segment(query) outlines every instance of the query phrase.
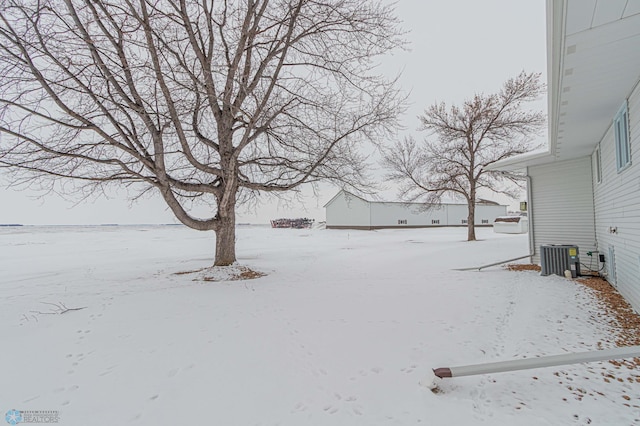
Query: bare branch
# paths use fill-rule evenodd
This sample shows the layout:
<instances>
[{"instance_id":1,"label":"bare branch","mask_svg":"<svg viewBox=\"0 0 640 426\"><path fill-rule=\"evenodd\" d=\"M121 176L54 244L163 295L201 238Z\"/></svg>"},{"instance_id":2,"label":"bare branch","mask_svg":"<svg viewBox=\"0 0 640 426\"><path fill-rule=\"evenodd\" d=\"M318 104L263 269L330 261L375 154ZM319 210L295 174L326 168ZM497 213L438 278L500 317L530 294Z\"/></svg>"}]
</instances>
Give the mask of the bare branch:
<instances>
[{"instance_id":1,"label":"bare branch","mask_svg":"<svg viewBox=\"0 0 640 426\"><path fill-rule=\"evenodd\" d=\"M64 303L60 302L56 303L42 302L41 303L52 306L54 307L47 312L35 311L30 311L35 314L46 315L61 315L72 311L76 311L86 309L87 307L68 308Z\"/></svg>"},{"instance_id":2,"label":"bare branch","mask_svg":"<svg viewBox=\"0 0 640 426\"><path fill-rule=\"evenodd\" d=\"M404 45L403 36L392 8L379 2L344 0L337 2L253 0L249 1L223 1L209 0L164 2L144 0L4 0L0 9L0 168L9 168L14 184L74 179L79 198L102 191L106 185L129 185L134 197L153 189L162 196L179 221L195 229L216 231L216 265L235 261L234 229L236 204L255 199L260 192L281 193L326 179L364 192L372 185L367 175L367 159L357 148L363 143L379 143L396 128L405 103L394 82L377 74L376 58ZM196 217L191 207L197 202L210 208L210 216Z\"/></svg>"}]
</instances>

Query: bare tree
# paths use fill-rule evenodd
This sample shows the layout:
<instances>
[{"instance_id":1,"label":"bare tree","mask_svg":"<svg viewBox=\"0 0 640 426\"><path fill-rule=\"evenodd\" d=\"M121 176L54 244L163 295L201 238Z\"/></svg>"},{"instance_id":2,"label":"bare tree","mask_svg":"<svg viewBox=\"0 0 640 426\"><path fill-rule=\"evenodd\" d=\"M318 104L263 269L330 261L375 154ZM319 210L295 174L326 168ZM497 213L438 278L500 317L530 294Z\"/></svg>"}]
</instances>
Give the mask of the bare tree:
<instances>
[{"instance_id":1,"label":"bare tree","mask_svg":"<svg viewBox=\"0 0 640 426\"><path fill-rule=\"evenodd\" d=\"M487 166L500 160L529 151L532 147L529 137L541 130L546 118L541 111L522 111L523 104L537 99L544 92L544 85L539 82L540 74L535 73L529 74L522 72L518 76L507 81L498 93L487 95L479 94L464 102L461 107L453 106L449 109L444 103L437 103L427 108L419 118L421 122L421 130L426 130L433 139L426 139L420 144L412 138L408 138L383 151L383 165L389 171L388 178L400 183L400 197L406 201L423 201L427 206L440 204L443 196L447 194L465 200L468 205L468 241L476 240L474 222L478 190L485 189L515 197L514 184L518 182L518 176L487 170Z\"/></svg>"},{"instance_id":2,"label":"bare tree","mask_svg":"<svg viewBox=\"0 0 640 426\"><path fill-rule=\"evenodd\" d=\"M235 206L262 191L274 193L297 189L301 184L327 180L356 189L366 188L365 160L356 147L360 141L376 141L395 127L403 102L393 82L375 73L376 58L404 44L393 9L375 1L256 0L3 0L0 6L0 108L0 167L8 167L12 183L55 185L56 180L70 178L82 183L82 191L98 191L109 184L124 185L135 190L133 196L156 189L181 223L198 230L213 230L216 234L215 266L228 265L235 261ZM190 208L194 199L211 207L211 217L196 218Z\"/></svg>"}]
</instances>

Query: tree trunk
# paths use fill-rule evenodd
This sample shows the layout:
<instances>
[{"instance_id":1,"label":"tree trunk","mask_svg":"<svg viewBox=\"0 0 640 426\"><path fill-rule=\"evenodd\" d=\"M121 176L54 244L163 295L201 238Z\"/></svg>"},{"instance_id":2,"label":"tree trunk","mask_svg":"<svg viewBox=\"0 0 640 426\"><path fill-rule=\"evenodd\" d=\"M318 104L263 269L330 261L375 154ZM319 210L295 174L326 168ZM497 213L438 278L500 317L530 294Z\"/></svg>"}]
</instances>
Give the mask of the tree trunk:
<instances>
[{"instance_id":1,"label":"tree trunk","mask_svg":"<svg viewBox=\"0 0 640 426\"><path fill-rule=\"evenodd\" d=\"M214 266L227 266L236 262L235 243L235 224L236 220L235 215L235 203L230 203L224 211L219 211L220 227L215 230L216 236L216 246Z\"/></svg>"},{"instance_id":2,"label":"tree trunk","mask_svg":"<svg viewBox=\"0 0 640 426\"><path fill-rule=\"evenodd\" d=\"M468 200L468 241L476 241L475 228L475 199L470 199L472 200Z\"/></svg>"}]
</instances>

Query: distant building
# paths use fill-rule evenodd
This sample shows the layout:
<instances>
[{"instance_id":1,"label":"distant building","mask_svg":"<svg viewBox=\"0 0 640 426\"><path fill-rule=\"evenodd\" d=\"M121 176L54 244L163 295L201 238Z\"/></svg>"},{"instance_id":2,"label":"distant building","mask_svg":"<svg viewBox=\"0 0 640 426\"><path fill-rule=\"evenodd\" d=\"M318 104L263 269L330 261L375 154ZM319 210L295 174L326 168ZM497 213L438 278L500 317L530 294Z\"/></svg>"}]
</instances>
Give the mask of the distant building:
<instances>
[{"instance_id":1,"label":"distant building","mask_svg":"<svg viewBox=\"0 0 640 426\"><path fill-rule=\"evenodd\" d=\"M466 204L448 204L434 205L427 209L424 203L382 202L369 201L341 189L325 206L326 212L326 229L362 229L367 230L389 228L417 228L453 226L467 226L468 208ZM507 214L507 206L485 200L479 200L476 205L475 220L475 226L491 226L496 218Z\"/></svg>"},{"instance_id":2,"label":"distant building","mask_svg":"<svg viewBox=\"0 0 640 426\"><path fill-rule=\"evenodd\" d=\"M499 233L517 234L528 233L528 218L525 216L513 216L505 216L497 217L494 222L493 226L494 232Z\"/></svg>"}]
</instances>

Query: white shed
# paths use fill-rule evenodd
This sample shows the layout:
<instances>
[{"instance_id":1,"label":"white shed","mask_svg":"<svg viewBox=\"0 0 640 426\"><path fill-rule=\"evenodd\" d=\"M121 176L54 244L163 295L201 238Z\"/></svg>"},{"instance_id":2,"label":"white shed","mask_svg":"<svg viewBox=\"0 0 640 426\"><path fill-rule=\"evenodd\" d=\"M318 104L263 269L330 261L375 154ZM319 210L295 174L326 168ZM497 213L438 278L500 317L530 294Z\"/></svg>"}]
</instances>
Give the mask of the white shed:
<instances>
[{"instance_id":1,"label":"white shed","mask_svg":"<svg viewBox=\"0 0 640 426\"><path fill-rule=\"evenodd\" d=\"M326 228L331 229L358 229L411 228L454 226L467 226L467 204L448 204L434 205L429 208L420 203L384 202L369 201L341 189L325 206L326 210ZM475 226L491 226L497 217L506 215L507 206L485 201L476 204Z\"/></svg>"}]
</instances>

